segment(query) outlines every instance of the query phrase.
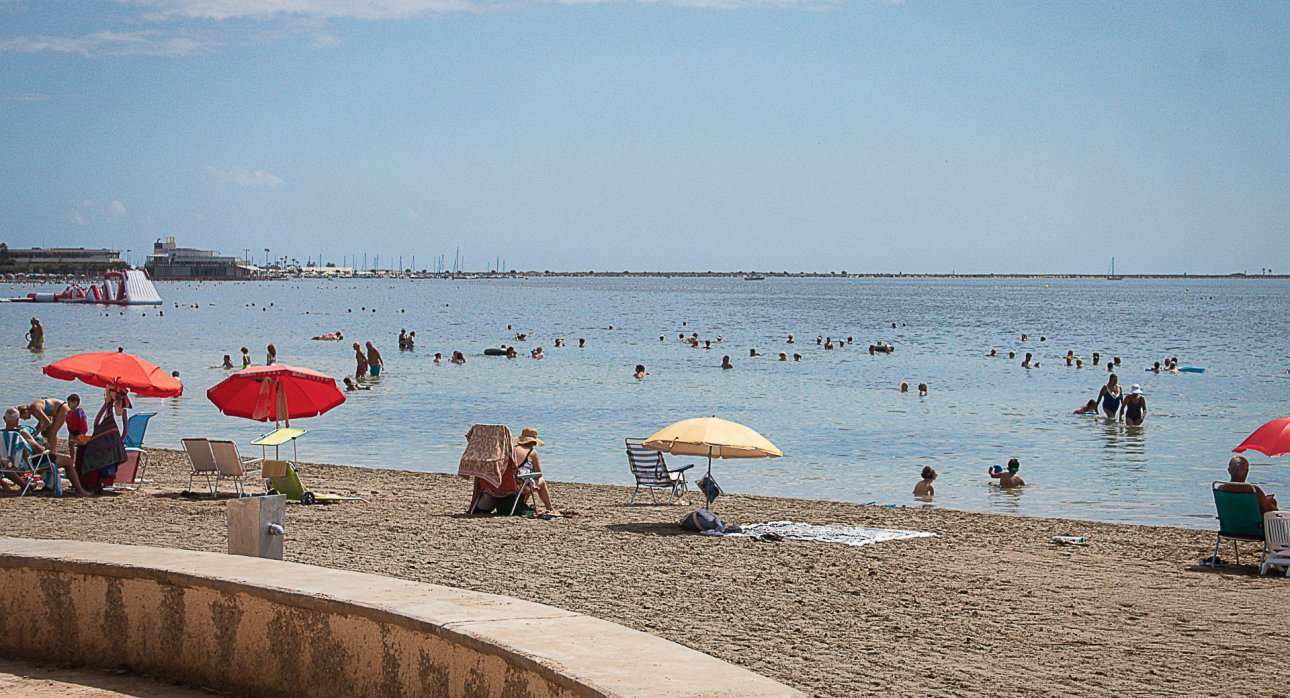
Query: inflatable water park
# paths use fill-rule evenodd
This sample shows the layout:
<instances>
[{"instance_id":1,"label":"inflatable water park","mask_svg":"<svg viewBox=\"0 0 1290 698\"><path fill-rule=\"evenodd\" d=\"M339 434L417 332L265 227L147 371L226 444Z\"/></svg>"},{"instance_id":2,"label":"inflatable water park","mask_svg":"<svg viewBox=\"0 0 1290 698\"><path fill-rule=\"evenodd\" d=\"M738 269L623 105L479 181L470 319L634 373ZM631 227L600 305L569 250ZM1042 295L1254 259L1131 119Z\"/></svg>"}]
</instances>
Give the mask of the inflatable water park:
<instances>
[{"instance_id":1,"label":"inflatable water park","mask_svg":"<svg viewBox=\"0 0 1290 698\"><path fill-rule=\"evenodd\" d=\"M152 281L144 270L107 271L101 283L82 285L78 283L71 283L61 292L32 292L23 297L5 299L10 302L54 303L52 302L97 304L106 305L160 305L163 301Z\"/></svg>"}]
</instances>

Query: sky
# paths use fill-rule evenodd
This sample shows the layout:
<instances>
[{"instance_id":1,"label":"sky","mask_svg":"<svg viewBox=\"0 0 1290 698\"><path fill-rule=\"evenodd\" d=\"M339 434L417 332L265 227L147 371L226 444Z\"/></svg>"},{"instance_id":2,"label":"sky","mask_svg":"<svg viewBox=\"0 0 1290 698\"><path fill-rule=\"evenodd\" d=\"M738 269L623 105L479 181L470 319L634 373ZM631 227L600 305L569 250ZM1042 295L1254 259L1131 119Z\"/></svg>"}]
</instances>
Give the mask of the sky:
<instances>
[{"instance_id":1,"label":"sky","mask_svg":"<svg viewBox=\"0 0 1290 698\"><path fill-rule=\"evenodd\" d=\"M1113 256L1120 273L1290 273L1290 2L951 2L848 0L0 0L0 239L12 246L101 246L129 249L136 263L162 235L189 246L343 263L368 254L368 265L432 267L437 254L481 271L497 262L522 270L759 270L936 273L1106 273Z\"/></svg>"}]
</instances>

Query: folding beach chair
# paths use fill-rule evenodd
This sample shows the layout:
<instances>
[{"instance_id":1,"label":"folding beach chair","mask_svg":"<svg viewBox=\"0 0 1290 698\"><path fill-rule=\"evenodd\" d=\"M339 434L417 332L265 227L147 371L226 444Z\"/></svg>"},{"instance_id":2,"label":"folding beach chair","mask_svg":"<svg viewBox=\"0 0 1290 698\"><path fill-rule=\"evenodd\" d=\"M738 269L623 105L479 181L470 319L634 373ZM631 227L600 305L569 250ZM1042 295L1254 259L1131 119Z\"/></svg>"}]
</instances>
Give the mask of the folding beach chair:
<instances>
[{"instance_id":1,"label":"folding beach chair","mask_svg":"<svg viewBox=\"0 0 1290 698\"><path fill-rule=\"evenodd\" d=\"M1290 578L1290 511L1272 511L1264 514L1263 520L1267 552L1261 565L1260 574L1266 574L1268 569L1273 566L1284 567L1286 576Z\"/></svg>"},{"instance_id":2,"label":"folding beach chair","mask_svg":"<svg viewBox=\"0 0 1290 698\"><path fill-rule=\"evenodd\" d=\"M203 438L181 438L181 443L192 467L186 492L190 492L194 478L200 476L205 478L208 486L208 490L212 496L216 495L213 478L218 476L219 472L209 441Z\"/></svg>"},{"instance_id":3,"label":"folding beach chair","mask_svg":"<svg viewBox=\"0 0 1290 698\"><path fill-rule=\"evenodd\" d=\"M157 413L135 413L129 417L123 442L124 446L128 449L131 448L140 449L142 448L148 422Z\"/></svg>"},{"instance_id":4,"label":"folding beach chair","mask_svg":"<svg viewBox=\"0 0 1290 698\"><path fill-rule=\"evenodd\" d=\"M31 492L38 481L56 495L61 496L61 481L56 460L51 454L33 455L27 442L23 439L19 430L3 430L3 451L0 455L0 476L8 479L20 485L19 497Z\"/></svg>"},{"instance_id":5,"label":"folding beach chair","mask_svg":"<svg viewBox=\"0 0 1290 698\"><path fill-rule=\"evenodd\" d=\"M1217 563L1219 547L1223 540L1232 540L1235 560L1239 565L1239 550L1236 542L1257 542L1262 544L1263 557L1267 556L1267 544L1257 494L1253 492L1232 492L1220 490L1219 486L1228 483L1214 481L1212 487L1220 528L1216 535L1214 554L1210 561L1212 568Z\"/></svg>"},{"instance_id":6,"label":"folding beach chair","mask_svg":"<svg viewBox=\"0 0 1290 698\"><path fill-rule=\"evenodd\" d=\"M269 493L285 495L289 501L297 501L305 505L320 503L325 504L346 501L363 501L360 497L316 493L305 489L294 466L291 461L272 459L261 461L260 475L265 479Z\"/></svg>"},{"instance_id":7,"label":"folding beach chair","mask_svg":"<svg viewBox=\"0 0 1290 698\"><path fill-rule=\"evenodd\" d=\"M625 442L630 469L636 481L636 485L629 500L629 505L633 504L639 490L645 488L650 491L652 503L657 503L654 490L663 489L671 490L670 505L682 499L688 491L685 471L693 467L693 463L674 470L668 469L662 452L642 446L643 439L627 438Z\"/></svg>"},{"instance_id":8,"label":"folding beach chair","mask_svg":"<svg viewBox=\"0 0 1290 698\"><path fill-rule=\"evenodd\" d=\"M215 483L215 495L218 496L219 486L223 480L232 480L239 497L246 496L244 485L249 478L260 475L258 469L247 469L234 441L229 440L209 440L209 445L216 464L217 472Z\"/></svg>"}]
</instances>

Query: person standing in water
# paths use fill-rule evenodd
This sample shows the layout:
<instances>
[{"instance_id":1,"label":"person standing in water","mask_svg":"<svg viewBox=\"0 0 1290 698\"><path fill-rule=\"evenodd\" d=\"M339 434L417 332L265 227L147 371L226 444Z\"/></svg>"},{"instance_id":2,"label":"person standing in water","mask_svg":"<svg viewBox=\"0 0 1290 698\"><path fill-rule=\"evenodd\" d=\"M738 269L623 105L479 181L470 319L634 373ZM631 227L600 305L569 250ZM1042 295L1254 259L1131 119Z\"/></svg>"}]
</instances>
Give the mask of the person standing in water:
<instances>
[{"instance_id":1,"label":"person standing in water","mask_svg":"<svg viewBox=\"0 0 1290 698\"><path fill-rule=\"evenodd\" d=\"M268 344L266 350L266 365L273 365L277 363L277 354L275 344Z\"/></svg>"},{"instance_id":2,"label":"person standing in water","mask_svg":"<svg viewBox=\"0 0 1290 698\"><path fill-rule=\"evenodd\" d=\"M364 379L367 375L369 366L368 359L359 343L355 342L351 345L355 352L356 367L355 374L355 379Z\"/></svg>"},{"instance_id":3,"label":"person standing in water","mask_svg":"<svg viewBox=\"0 0 1290 698\"><path fill-rule=\"evenodd\" d=\"M252 363L248 348L244 346L241 348L242 368L244 369L250 367Z\"/></svg>"},{"instance_id":4,"label":"person standing in water","mask_svg":"<svg viewBox=\"0 0 1290 698\"><path fill-rule=\"evenodd\" d=\"M366 341L367 359L369 365L370 375L373 377L379 377L384 366L382 357L380 353L374 345L372 341Z\"/></svg>"},{"instance_id":5,"label":"person standing in water","mask_svg":"<svg viewBox=\"0 0 1290 698\"><path fill-rule=\"evenodd\" d=\"M1142 426L1147 409L1147 402L1139 384L1133 384L1128 395L1123 398L1120 410L1120 414L1127 426Z\"/></svg>"},{"instance_id":6,"label":"person standing in water","mask_svg":"<svg viewBox=\"0 0 1290 698\"><path fill-rule=\"evenodd\" d=\"M30 319L30 328L24 337L28 340L27 348L32 351L43 351L44 331L43 326L38 318L34 317Z\"/></svg>"},{"instance_id":7,"label":"person standing in water","mask_svg":"<svg viewBox=\"0 0 1290 698\"><path fill-rule=\"evenodd\" d=\"M1101 388L1097 399L1102 406L1103 412L1107 418L1115 419L1120 409L1123 396L1122 389L1118 382L1118 377L1115 373L1111 373L1107 383Z\"/></svg>"}]
</instances>

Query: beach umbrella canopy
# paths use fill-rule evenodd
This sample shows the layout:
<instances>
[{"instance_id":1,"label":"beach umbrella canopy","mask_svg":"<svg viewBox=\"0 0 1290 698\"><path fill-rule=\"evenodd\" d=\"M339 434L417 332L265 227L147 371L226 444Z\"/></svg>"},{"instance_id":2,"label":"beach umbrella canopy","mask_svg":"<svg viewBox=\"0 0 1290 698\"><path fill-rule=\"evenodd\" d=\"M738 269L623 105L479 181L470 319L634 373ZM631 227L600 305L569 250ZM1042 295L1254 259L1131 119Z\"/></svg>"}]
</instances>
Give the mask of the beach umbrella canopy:
<instances>
[{"instance_id":1,"label":"beach umbrella canopy","mask_svg":"<svg viewBox=\"0 0 1290 698\"><path fill-rule=\"evenodd\" d=\"M278 365L250 367L234 373L207 391L207 397L223 414L261 421L283 421L320 415L343 403L346 399L333 378L310 369Z\"/></svg>"},{"instance_id":2,"label":"beach umbrella canopy","mask_svg":"<svg viewBox=\"0 0 1290 698\"><path fill-rule=\"evenodd\" d=\"M784 453L755 430L741 424L715 417L687 419L670 425L644 440L644 446L675 455L708 456L708 484L700 483L710 508L720 489L711 478L712 459L778 458Z\"/></svg>"},{"instance_id":3,"label":"beach umbrella canopy","mask_svg":"<svg viewBox=\"0 0 1290 698\"><path fill-rule=\"evenodd\" d=\"M1270 457L1280 456L1290 452L1290 417L1283 417L1271 421L1260 427L1235 448L1233 452L1243 452L1247 450L1254 450Z\"/></svg>"},{"instance_id":4,"label":"beach umbrella canopy","mask_svg":"<svg viewBox=\"0 0 1290 698\"><path fill-rule=\"evenodd\" d=\"M705 456L709 458L773 458L783 456L782 451L760 434L747 426L715 417L682 420L663 429L643 441L646 447L676 455Z\"/></svg>"},{"instance_id":5,"label":"beach umbrella canopy","mask_svg":"<svg viewBox=\"0 0 1290 698\"><path fill-rule=\"evenodd\" d=\"M137 395L145 397L177 397L182 395L183 387L181 382L159 367L141 358L121 351L88 353L72 356L43 367L43 374L62 380L79 380L95 387L120 386Z\"/></svg>"}]
</instances>

